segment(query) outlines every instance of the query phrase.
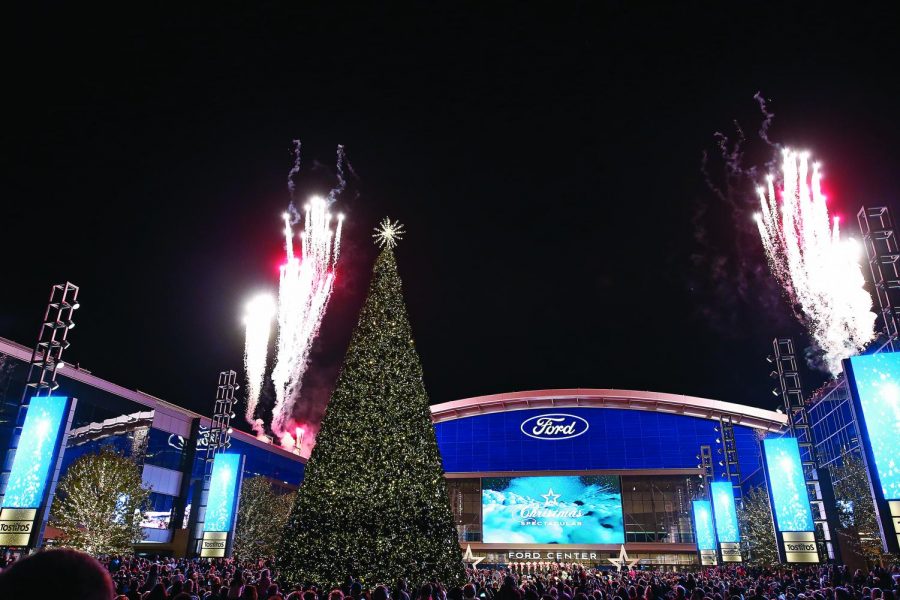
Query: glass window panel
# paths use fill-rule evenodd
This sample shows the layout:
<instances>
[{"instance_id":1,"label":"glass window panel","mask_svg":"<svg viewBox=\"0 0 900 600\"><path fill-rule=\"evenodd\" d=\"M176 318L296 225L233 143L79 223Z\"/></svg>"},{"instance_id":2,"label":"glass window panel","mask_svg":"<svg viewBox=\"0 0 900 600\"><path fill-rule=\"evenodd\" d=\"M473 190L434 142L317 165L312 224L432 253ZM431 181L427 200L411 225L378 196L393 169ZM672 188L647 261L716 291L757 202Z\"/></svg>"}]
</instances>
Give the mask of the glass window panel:
<instances>
[{"instance_id":1,"label":"glass window panel","mask_svg":"<svg viewBox=\"0 0 900 600\"><path fill-rule=\"evenodd\" d=\"M145 455L145 463L164 468L175 470L181 470L184 456L184 440L181 436L153 428L150 428Z\"/></svg>"}]
</instances>

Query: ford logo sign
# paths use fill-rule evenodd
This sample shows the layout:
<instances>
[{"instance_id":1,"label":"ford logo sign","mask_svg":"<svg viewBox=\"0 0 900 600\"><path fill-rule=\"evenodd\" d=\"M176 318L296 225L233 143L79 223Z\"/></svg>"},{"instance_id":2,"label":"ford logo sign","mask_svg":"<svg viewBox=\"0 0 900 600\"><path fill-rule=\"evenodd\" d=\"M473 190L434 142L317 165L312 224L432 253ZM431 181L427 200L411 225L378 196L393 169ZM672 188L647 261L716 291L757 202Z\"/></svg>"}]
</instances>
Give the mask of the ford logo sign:
<instances>
[{"instance_id":1,"label":"ford logo sign","mask_svg":"<svg viewBox=\"0 0 900 600\"><path fill-rule=\"evenodd\" d=\"M543 414L524 420L521 425L521 431L526 435L533 438L543 440L562 440L577 437L585 433L589 428L589 423L583 418L568 414Z\"/></svg>"}]
</instances>

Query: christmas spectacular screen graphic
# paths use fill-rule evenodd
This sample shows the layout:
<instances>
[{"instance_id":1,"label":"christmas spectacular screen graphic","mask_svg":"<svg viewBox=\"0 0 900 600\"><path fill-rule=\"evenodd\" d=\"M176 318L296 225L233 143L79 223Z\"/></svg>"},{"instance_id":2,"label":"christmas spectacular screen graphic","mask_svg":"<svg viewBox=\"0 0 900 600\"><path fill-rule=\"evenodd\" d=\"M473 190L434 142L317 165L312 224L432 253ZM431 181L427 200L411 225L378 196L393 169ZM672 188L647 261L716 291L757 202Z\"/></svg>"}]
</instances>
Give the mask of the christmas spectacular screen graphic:
<instances>
[{"instance_id":1,"label":"christmas spectacular screen graphic","mask_svg":"<svg viewBox=\"0 0 900 600\"><path fill-rule=\"evenodd\" d=\"M624 544L624 528L619 477L600 475L596 476L568 476L484 478L482 484L483 542L488 543L591 544Z\"/></svg>"}]
</instances>

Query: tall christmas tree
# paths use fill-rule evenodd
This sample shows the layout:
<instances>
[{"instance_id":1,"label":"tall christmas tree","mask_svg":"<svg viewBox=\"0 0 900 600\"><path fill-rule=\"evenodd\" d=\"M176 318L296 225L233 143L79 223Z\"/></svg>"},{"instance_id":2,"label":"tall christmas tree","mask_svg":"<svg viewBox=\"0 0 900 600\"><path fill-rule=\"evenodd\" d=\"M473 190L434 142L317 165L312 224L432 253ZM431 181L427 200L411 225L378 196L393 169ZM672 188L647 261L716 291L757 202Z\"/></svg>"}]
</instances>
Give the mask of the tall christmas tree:
<instances>
[{"instance_id":1,"label":"tall christmas tree","mask_svg":"<svg viewBox=\"0 0 900 600\"><path fill-rule=\"evenodd\" d=\"M400 576L417 583L435 578L446 583L460 582L465 574L431 416L420 361L413 342L393 250L403 228L385 218L375 236L383 248L376 262L368 295L320 429L280 547L279 562L286 579L295 583L312 582L330 586L342 583L351 575L367 584L392 583Z\"/></svg>"}]
</instances>

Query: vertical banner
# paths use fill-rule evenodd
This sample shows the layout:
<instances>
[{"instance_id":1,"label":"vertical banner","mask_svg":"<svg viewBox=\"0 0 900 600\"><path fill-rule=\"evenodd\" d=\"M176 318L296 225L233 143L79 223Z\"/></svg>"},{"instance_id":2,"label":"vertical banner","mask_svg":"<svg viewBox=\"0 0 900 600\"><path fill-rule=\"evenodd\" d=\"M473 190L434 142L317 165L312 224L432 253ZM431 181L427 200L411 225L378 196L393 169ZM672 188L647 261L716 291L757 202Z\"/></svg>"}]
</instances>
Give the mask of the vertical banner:
<instances>
[{"instance_id":1,"label":"vertical banner","mask_svg":"<svg viewBox=\"0 0 900 600\"><path fill-rule=\"evenodd\" d=\"M202 536L200 557L225 557L231 545L235 526L235 515L237 508L243 467L241 454L220 453L215 456L211 475Z\"/></svg>"},{"instance_id":2,"label":"vertical banner","mask_svg":"<svg viewBox=\"0 0 900 600\"><path fill-rule=\"evenodd\" d=\"M696 500L692 502L693 507L694 523L697 546L701 561L701 565L717 565L716 537L713 519L712 509L709 501L705 500Z\"/></svg>"},{"instance_id":3,"label":"vertical banner","mask_svg":"<svg viewBox=\"0 0 900 600\"><path fill-rule=\"evenodd\" d=\"M733 486L731 482L721 481L710 484L716 532L723 562L742 562L740 547L740 537Z\"/></svg>"},{"instance_id":4,"label":"vertical banner","mask_svg":"<svg viewBox=\"0 0 900 600\"><path fill-rule=\"evenodd\" d=\"M856 356L844 361L844 366L850 386L856 420L859 426L863 455L869 476L871 489L881 531L883 548L886 553L900 553L900 353L880 353L871 355Z\"/></svg>"},{"instance_id":5,"label":"vertical banner","mask_svg":"<svg viewBox=\"0 0 900 600\"><path fill-rule=\"evenodd\" d=\"M69 398L60 396L44 396L32 398L29 404L13 460L3 499L0 503L0 546L29 547L36 544L41 527L49 490L54 487L51 479L54 474L68 414Z\"/></svg>"},{"instance_id":6,"label":"vertical banner","mask_svg":"<svg viewBox=\"0 0 900 600\"><path fill-rule=\"evenodd\" d=\"M780 559L784 562L793 563L819 563L819 558L815 538L815 532L811 508L797 440L792 437L766 438L763 443L766 479L772 511L775 521L776 540Z\"/></svg>"}]
</instances>

